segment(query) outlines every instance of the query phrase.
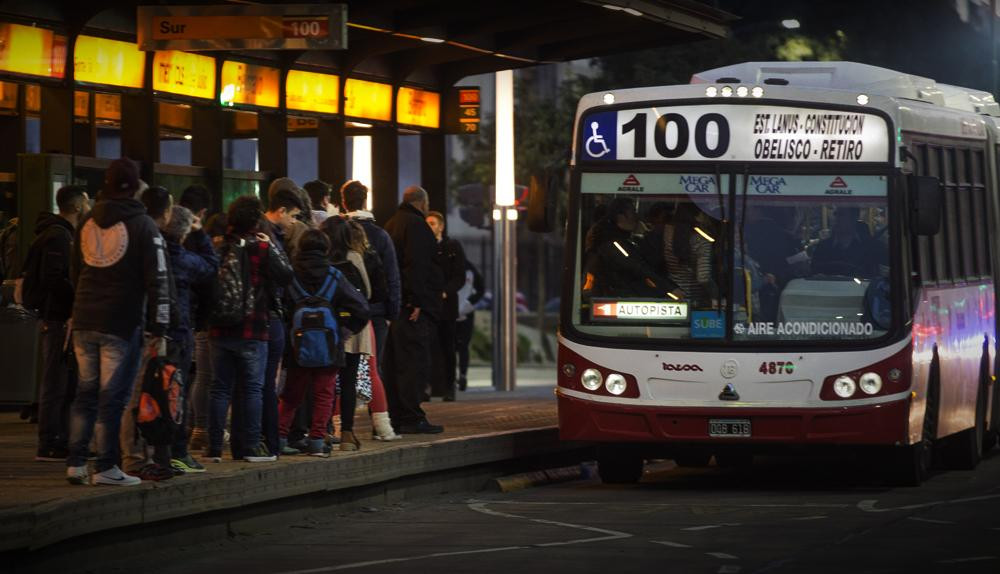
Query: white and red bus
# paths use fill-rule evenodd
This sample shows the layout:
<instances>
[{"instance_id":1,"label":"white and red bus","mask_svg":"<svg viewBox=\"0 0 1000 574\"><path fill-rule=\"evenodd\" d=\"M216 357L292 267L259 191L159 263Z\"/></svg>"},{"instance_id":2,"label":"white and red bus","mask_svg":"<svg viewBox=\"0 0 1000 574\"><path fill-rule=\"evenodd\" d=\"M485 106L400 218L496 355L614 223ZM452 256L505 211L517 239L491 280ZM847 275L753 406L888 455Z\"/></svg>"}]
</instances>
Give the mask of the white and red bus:
<instances>
[{"instance_id":1,"label":"white and red bus","mask_svg":"<svg viewBox=\"0 0 1000 574\"><path fill-rule=\"evenodd\" d=\"M998 223L997 158L1000 142L1000 110L990 94L935 83L929 79L855 63L745 63L696 74L689 85L620 90L583 96L577 109L561 315L558 386L559 423L562 439L599 442L599 473L607 483L639 480L646 458L673 458L680 464L749 465L755 453L838 446L876 455L898 483L919 484L934 461L956 468L974 468L995 441L1000 423L1000 393L994 392L997 327L995 316Z\"/></svg>"}]
</instances>

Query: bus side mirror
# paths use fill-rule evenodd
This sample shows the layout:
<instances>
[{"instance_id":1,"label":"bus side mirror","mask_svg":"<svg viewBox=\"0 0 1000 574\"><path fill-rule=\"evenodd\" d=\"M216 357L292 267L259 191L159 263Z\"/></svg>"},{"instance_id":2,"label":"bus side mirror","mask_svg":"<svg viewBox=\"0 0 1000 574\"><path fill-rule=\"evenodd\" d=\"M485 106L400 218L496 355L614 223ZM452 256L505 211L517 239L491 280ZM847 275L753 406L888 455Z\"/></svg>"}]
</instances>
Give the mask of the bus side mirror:
<instances>
[{"instance_id":1,"label":"bus side mirror","mask_svg":"<svg viewBox=\"0 0 1000 574\"><path fill-rule=\"evenodd\" d=\"M531 175L530 181L527 216L529 230L536 233L548 233L553 231L555 227L555 213L556 209L554 193L550 193L547 176L543 174Z\"/></svg>"},{"instance_id":2,"label":"bus side mirror","mask_svg":"<svg viewBox=\"0 0 1000 574\"><path fill-rule=\"evenodd\" d=\"M944 199L940 181L935 177L926 176L908 175L907 180L909 195L911 225L913 232L919 235L936 235L940 228Z\"/></svg>"}]
</instances>

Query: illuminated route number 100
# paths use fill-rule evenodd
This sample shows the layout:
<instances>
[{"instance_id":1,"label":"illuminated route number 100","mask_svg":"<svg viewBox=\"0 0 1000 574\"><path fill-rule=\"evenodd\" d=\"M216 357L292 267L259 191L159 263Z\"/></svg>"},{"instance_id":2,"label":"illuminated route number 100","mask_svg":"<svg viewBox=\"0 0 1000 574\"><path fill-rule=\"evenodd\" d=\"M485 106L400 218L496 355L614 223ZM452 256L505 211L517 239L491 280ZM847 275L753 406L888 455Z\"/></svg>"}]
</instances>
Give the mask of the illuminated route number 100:
<instances>
[{"instance_id":1,"label":"illuminated route number 100","mask_svg":"<svg viewBox=\"0 0 1000 574\"><path fill-rule=\"evenodd\" d=\"M662 115L657 119L654 130L653 142L658 154L666 158L678 158L686 153L690 143L690 129L686 117L676 113L668 113ZM730 128L727 120L723 115L716 113L708 113L698 118L694 128L694 145L699 155L706 158L718 158L727 152L730 141ZM647 113L639 113L630 121L622 125L622 135L634 132L633 157L642 158L647 156ZM718 131L718 137L714 147L709 147L708 136L709 124L714 124ZM667 143L667 129L670 124L674 125L678 136L672 147Z\"/></svg>"}]
</instances>

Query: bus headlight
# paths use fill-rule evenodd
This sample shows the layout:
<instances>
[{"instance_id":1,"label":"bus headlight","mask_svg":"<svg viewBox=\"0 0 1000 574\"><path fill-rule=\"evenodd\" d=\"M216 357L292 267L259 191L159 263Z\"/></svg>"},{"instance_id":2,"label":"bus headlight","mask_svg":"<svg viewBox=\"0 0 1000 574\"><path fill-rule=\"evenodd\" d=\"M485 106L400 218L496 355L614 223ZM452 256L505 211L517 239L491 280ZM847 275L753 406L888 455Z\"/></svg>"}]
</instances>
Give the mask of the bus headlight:
<instances>
[{"instance_id":1,"label":"bus headlight","mask_svg":"<svg viewBox=\"0 0 1000 574\"><path fill-rule=\"evenodd\" d=\"M842 375L835 380L833 384L833 391L841 398L849 398L854 395L856 388L856 383L850 376Z\"/></svg>"},{"instance_id":2,"label":"bus headlight","mask_svg":"<svg viewBox=\"0 0 1000 574\"><path fill-rule=\"evenodd\" d=\"M581 383L587 390L594 391L600 388L602 383L602 377L600 372L596 369L588 368L581 373Z\"/></svg>"},{"instance_id":3,"label":"bus headlight","mask_svg":"<svg viewBox=\"0 0 1000 574\"><path fill-rule=\"evenodd\" d=\"M869 395L876 395L882 388L882 380L879 374L872 372L866 372L859 378L859 386L863 392Z\"/></svg>"},{"instance_id":4,"label":"bus headlight","mask_svg":"<svg viewBox=\"0 0 1000 574\"><path fill-rule=\"evenodd\" d=\"M609 374L605 382L605 387L607 391L614 395L620 395L625 392L627 385L626 379L622 374L613 373Z\"/></svg>"},{"instance_id":5,"label":"bus headlight","mask_svg":"<svg viewBox=\"0 0 1000 574\"><path fill-rule=\"evenodd\" d=\"M571 363L565 363L562 367L562 371L565 376L569 377L573 377L576 372L576 366Z\"/></svg>"}]
</instances>

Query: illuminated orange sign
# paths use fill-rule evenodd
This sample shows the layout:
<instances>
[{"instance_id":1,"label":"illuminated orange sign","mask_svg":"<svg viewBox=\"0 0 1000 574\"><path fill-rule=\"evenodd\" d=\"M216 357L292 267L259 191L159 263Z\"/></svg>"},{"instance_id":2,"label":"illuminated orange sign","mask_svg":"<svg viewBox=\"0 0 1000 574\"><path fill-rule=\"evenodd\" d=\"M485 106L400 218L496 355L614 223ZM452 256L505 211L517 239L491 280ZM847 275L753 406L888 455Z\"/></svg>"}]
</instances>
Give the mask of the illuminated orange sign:
<instances>
[{"instance_id":1,"label":"illuminated orange sign","mask_svg":"<svg viewBox=\"0 0 1000 574\"><path fill-rule=\"evenodd\" d=\"M223 105L244 104L275 108L279 106L279 93L280 69L254 65L233 61L224 61L222 69L220 95L220 101Z\"/></svg>"},{"instance_id":2,"label":"illuminated orange sign","mask_svg":"<svg viewBox=\"0 0 1000 574\"><path fill-rule=\"evenodd\" d=\"M0 82L0 109L8 111L16 111L17 109L18 84L9 82Z\"/></svg>"},{"instance_id":3,"label":"illuminated orange sign","mask_svg":"<svg viewBox=\"0 0 1000 574\"><path fill-rule=\"evenodd\" d=\"M144 84L145 53L137 49L134 43L81 35L77 38L74 53L74 79L79 82L102 84L130 88L142 88Z\"/></svg>"},{"instance_id":4,"label":"illuminated orange sign","mask_svg":"<svg viewBox=\"0 0 1000 574\"><path fill-rule=\"evenodd\" d=\"M335 75L322 74L297 70L290 70L287 75L286 82L286 105L288 109L334 114L339 111L339 77Z\"/></svg>"},{"instance_id":5,"label":"illuminated orange sign","mask_svg":"<svg viewBox=\"0 0 1000 574\"><path fill-rule=\"evenodd\" d=\"M94 93L95 100L94 104L95 110L95 118L105 120L121 120L121 96L117 94Z\"/></svg>"},{"instance_id":6,"label":"illuminated orange sign","mask_svg":"<svg viewBox=\"0 0 1000 574\"><path fill-rule=\"evenodd\" d=\"M440 124L440 97L438 93L409 88L401 87L397 94L397 123L433 128L438 128Z\"/></svg>"},{"instance_id":7,"label":"illuminated orange sign","mask_svg":"<svg viewBox=\"0 0 1000 574\"><path fill-rule=\"evenodd\" d=\"M89 111L90 93L83 91L74 91L74 114L75 118L86 120L89 118Z\"/></svg>"},{"instance_id":8,"label":"illuminated orange sign","mask_svg":"<svg viewBox=\"0 0 1000 574\"><path fill-rule=\"evenodd\" d=\"M156 52L154 57L153 74L153 87L154 91L208 99L214 98L215 84L216 63L213 57L179 51L169 50Z\"/></svg>"},{"instance_id":9,"label":"illuminated orange sign","mask_svg":"<svg viewBox=\"0 0 1000 574\"><path fill-rule=\"evenodd\" d=\"M66 51L67 43L66 37L47 29L10 23L0 23L0 71L54 78L63 78L65 70Z\"/></svg>"},{"instance_id":10,"label":"illuminated orange sign","mask_svg":"<svg viewBox=\"0 0 1000 574\"><path fill-rule=\"evenodd\" d=\"M345 104L344 115L347 116L367 119L387 121L391 119L392 85L349 78L345 85Z\"/></svg>"},{"instance_id":11,"label":"illuminated orange sign","mask_svg":"<svg viewBox=\"0 0 1000 574\"><path fill-rule=\"evenodd\" d=\"M41 105L40 102L40 86L36 84L27 84L24 86L25 90L25 108L27 112L35 114L39 113Z\"/></svg>"}]
</instances>

